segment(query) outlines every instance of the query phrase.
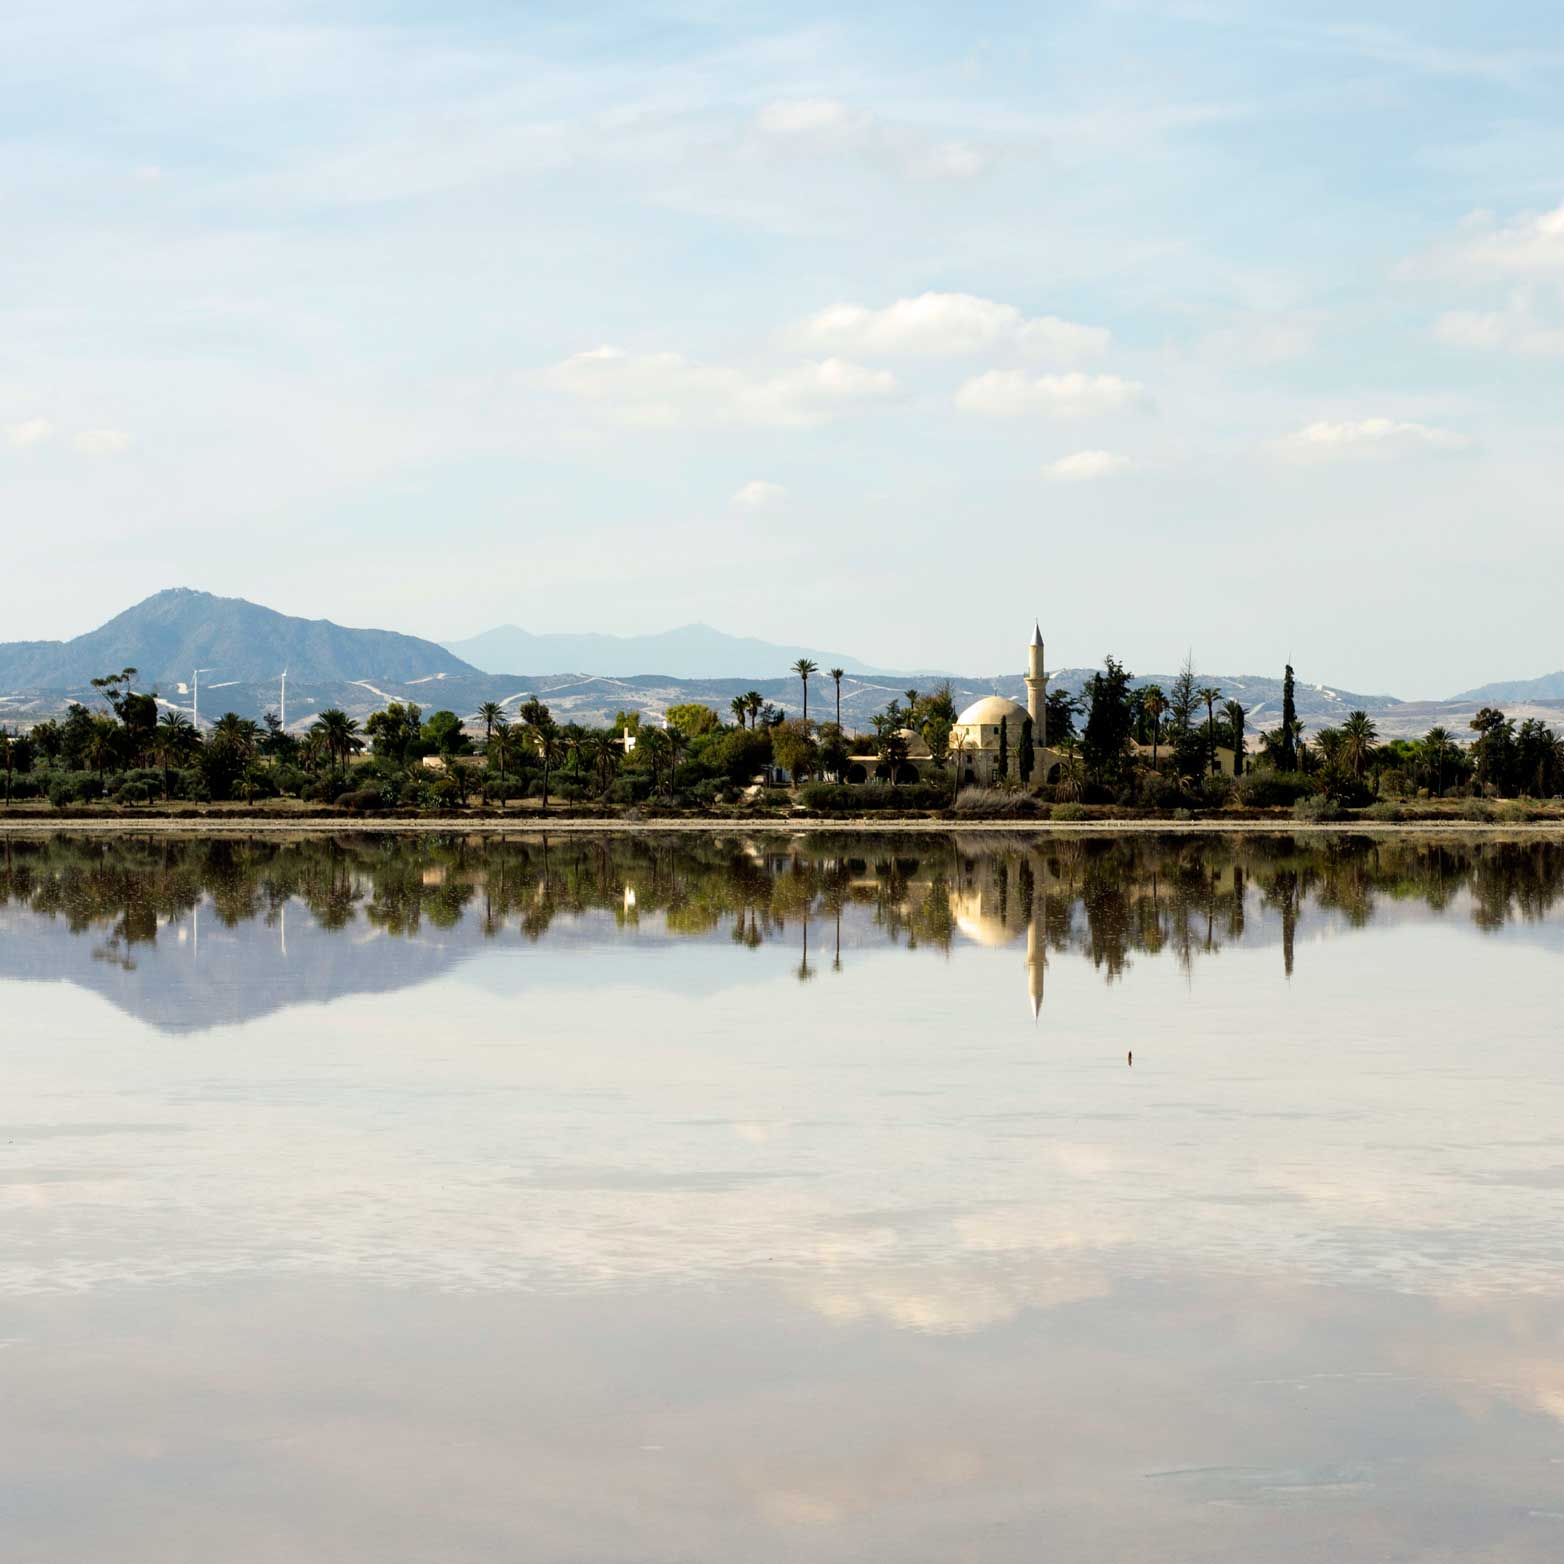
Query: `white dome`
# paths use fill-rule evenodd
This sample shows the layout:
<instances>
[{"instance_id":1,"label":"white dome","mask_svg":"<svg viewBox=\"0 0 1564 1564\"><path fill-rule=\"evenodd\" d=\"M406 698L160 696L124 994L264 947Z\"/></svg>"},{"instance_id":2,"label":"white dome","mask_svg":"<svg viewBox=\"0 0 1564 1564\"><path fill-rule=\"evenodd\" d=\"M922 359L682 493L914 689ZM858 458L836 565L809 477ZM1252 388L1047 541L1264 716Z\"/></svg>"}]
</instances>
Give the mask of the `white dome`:
<instances>
[{"instance_id":1,"label":"white dome","mask_svg":"<svg viewBox=\"0 0 1564 1564\"><path fill-rule=\"evenodd\" d=\"M1029 717L1026 709L1013 700L997 695L990 695L979 700L968 707L957 719L957 726L999 726L1002 719L1007 719L1012 740L1020 738L1021 726Z\"/></svg>"}]
</instances>

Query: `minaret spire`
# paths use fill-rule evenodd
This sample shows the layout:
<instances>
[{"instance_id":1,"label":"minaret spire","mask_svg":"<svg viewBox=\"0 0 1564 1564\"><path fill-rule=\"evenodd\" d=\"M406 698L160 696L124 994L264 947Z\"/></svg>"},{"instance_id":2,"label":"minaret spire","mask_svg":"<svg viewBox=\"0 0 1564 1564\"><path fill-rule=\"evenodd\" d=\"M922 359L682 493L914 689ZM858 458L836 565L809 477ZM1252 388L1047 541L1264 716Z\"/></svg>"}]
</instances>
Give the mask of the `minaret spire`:
<instances>
[{"instance_id":1,"label":"minaret spire","mask_svg":"<svg viewBox=\"0 0 1564 1564\"><path fill-rule=\"evenodd\" d=\"M1046 720L1047 680L1044 645L1039 623L1036 623L1029 649L1028 673L1026 679L1028 713L1031 719L1033 744L1038 751L1047 747L1047 724Z\"/></svg>"}]
</instances>

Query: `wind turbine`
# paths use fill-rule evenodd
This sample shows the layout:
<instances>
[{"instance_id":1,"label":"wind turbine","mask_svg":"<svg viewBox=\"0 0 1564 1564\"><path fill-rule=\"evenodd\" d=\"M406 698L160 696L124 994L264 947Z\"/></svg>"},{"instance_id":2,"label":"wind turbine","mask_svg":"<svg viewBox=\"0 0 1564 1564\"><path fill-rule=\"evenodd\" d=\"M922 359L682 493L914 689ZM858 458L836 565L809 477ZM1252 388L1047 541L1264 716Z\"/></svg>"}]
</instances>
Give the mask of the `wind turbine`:
<instances>
[{"instance_id":1,"label":"wind turbine","mask_svg":"<svg viewBox=\"0 0 1564 1564\"><path fill-rule=\"evenodd\" d=\"M199 733L199 673L215 671L215 668L196 668L193 672L192 688L193 694L193 727Z\"/></svg>"}]
</instances>

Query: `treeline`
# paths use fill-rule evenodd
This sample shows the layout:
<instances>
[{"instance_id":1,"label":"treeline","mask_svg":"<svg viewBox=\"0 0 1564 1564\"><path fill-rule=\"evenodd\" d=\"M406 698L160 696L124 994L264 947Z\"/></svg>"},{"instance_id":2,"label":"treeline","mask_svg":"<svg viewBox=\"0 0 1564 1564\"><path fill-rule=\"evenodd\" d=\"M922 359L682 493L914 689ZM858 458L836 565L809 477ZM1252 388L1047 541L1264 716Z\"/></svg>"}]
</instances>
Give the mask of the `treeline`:
<instances>
[{"instance_id":1,"label":"treeline","mask_svg":"<svg viewBox=\"0 0 1564 1564\"><path fill-rule=\"evenodd\" d=\"M669 933L696 936L725 933L737 943L759 947L812 920L832 921L857 909L885 943L948 949L956 937L956 910L981 886L984 910L1019 939L1031 925L1045 951L1078 953L1115 979L1135 954L1168 955L1184 966L1242 940L1256 919L1276 918L1290 965L1294 936L1311 918L1340 917L1356 927L1372 921L1380 904L1417 900L1440 912L1464 894L1472 921L1485 928L1552 918L1564 897L1564 852L1552 844L1345 837L1308 840L1273 834L1192 841L1143 835L978 842L956 836L773 838L539 835L529 839L337 837L294 840L111 841L65 837L0 843L0 902L110 938L127 953L165 937L170 926L204 902L227 927L274 919L285 902L299 901L325 929L364 924L398 937L469 922L485 937L544 938L555 920L596 912L621 924L660 917Z\"/></svg>"},{"instance_id":2,"label":"treeline","mask_svg":"<svg viewBox=\"0 0 1564 1564\"><path fill-rule=\"evenodd\" d=\"M661 728L643 722L640 712L620 712L607 730L560 721L536 698L511 710L489 702L471 719L397 700L360 722L337 708L321 712L304 733L287 732L274 712L258 723L229 711L202 732L181 712L134 688L135 668L94 679L102 705L71 704L65 715L20 733L0 728L6 801L45 798L58 807L104 800L121 803L253 801L283 796L355 809L444 809L525 798L631 806L656 800L689 808L736 803L756 778L819 783L809 794L821 808L869 807L858 781L890 783L898 807L935 808L954 802L963 756L951 686L904 690L871 719L871 732L850 736L840 723L840 671L835 669L837 720L787 719L756 691L732 699L726 721L703 703L671 706ZM1536 718L1517 723L1492 707L1477 712L1468 744L1441 726L1419 739L1381 742L1375 722L1362 710L1310 733L1296 715L1293 669L1286 668L1281 718L1249 752L1248 711L1186 664L1168 688L1141 684L1111 654L1080 696L1054 689L1047 702L1048 776L1033 777L1030 721L1014 736L1000 728L1000 788L1063 803L1110 803L1154 810L1292 806L1304 813L1406 799L1555 797L1564 792L1564 742ZM812 663L797 664L807 714ZM1236 757L1229 776L1221 752Z\"/></svg>"}]
</instances>

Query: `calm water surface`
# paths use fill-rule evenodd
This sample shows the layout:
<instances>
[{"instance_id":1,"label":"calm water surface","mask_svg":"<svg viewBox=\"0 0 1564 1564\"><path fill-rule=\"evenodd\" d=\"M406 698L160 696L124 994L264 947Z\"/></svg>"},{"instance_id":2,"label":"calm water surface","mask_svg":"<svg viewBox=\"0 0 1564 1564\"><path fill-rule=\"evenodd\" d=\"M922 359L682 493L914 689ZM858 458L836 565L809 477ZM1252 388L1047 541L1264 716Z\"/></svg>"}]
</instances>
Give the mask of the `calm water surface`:
<instances>
[{"instance_id":1,"label":"calm water surface","mask_svg":"<svg viewBox=\"0 0 1564 1564\"><path fill-rule=\"evenodd\" d=\"M1564 945L1564 848L1534 841L869 838L648 839L608 836L521 840L0 841L0 1557L8 1561L823 1561L1551 1560L1564 1556L1564 1077L1558 1002Z\"/></svg>"}]
</instances>

